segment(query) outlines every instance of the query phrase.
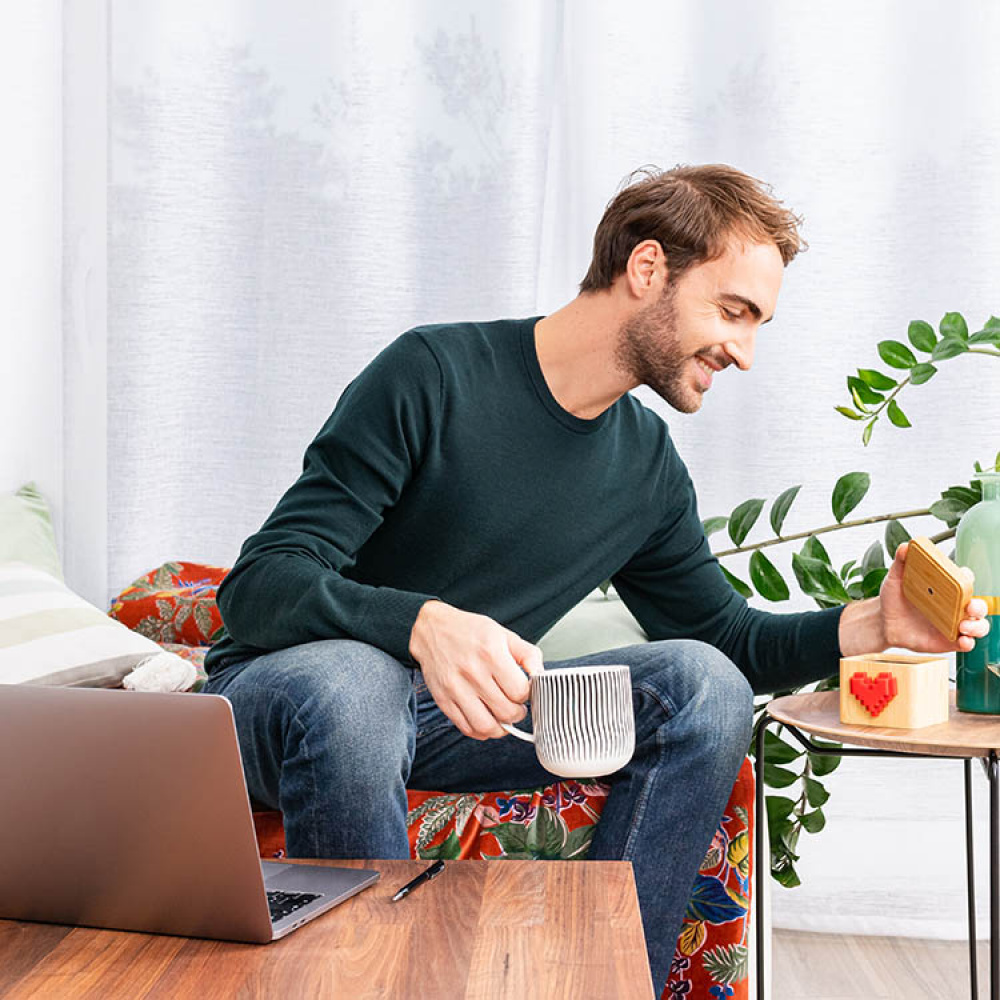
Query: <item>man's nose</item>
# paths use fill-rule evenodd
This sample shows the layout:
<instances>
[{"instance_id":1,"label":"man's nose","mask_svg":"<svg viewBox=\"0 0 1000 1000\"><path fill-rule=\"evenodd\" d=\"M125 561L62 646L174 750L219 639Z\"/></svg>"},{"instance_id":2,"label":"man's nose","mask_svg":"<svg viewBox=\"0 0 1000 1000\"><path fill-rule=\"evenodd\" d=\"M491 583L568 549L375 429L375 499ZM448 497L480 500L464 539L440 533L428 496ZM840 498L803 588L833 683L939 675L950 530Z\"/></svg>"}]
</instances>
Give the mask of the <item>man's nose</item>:
<instances>
[{"instance_id":1,"label":"man's nose","mask_svg":"<svg viewBox=\"0 0 1000 1000\"><path fill-rule=\"evenodd\" d=\"M727 353L740 370L747 371L751 368L753 361L756 335L757 331L755 327L742 334L737 338L723 345Z\"/></svg>"}]
</instances>

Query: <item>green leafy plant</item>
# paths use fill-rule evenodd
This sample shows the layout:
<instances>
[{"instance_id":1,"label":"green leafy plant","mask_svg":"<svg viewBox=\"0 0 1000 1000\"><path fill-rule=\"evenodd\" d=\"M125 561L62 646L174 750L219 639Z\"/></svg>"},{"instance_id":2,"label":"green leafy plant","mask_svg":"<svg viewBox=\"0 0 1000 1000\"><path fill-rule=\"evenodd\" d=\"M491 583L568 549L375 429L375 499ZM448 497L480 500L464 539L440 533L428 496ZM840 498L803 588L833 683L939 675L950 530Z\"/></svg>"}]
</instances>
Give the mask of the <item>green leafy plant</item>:
<instances>
[{"instance_id":1,"label":"green leafy plant","mask_svg":"<svg viewBox=\"0 0 1000 1000\"><path fill-rule=\"evenodd\" d=\"M906 335L912 348L897 340L880 341L877 348L881 360L900 377L896 378L876 369L859 368L856 375L846 377L852 406L836 406L837 411L850 420L864 422L862 437L865 446L869 443L876 423L884 413L893 425L904 428L910 427L911 423L900 406L897 397L907 384L920 385L930 380L938 371L936 365L964 354L974 354L1000 358L1000 318L991 315L981 330L970 334L967 322L959 312L949 312L944 315L936 332L930 324L922 320L910 321ZM927 357L920 358L914 351Z\"/></svg>"},{"instance_id":2,"label":"green leafy plant","mask_svg":"<svg viewBox=\"0 0 1000 1000\"><path fill-rule=\"evenodd\" d=\"M911 537L903 522L916 517L932 516L942 522L942 530L930 536L937 544L953 537L963 513L983 498L979 481L951 485L922 507L849 518L867 496L871 483L868 473L857 471L840 476L831 492L831 522L805 531L785 533L784 524L802 486L792 485L771 501L767 518L773 537L747 542L769 502L759 496L738 504L728 516L709 517L702 522L707 537L726 531L730 544L713 549L730 584L748 600L756 595L777 604L790 599L792 587L764 551L774 546L792 545L791 566L797 588L823 609L878 595L898 545ZM897 399L904 386L924 384L938 372L937 364L968 353L1000 358L1000 319L992 315L981 330L971 335L962 314L951 312L942 317L938 333L925 321L910 322L907 335L912 348L897 340L879 342L878 354L887 367L907 376L898 379L877 369L863 368L846 380L853 405L835 407L849 420L865 422L861 441L868 446L876 423L885 413L892 425L905 429L911 426ZM801 832L818 833L827 823L823 810L831 794L822 780L840 765L840 756L807 752L800 744L784 739L782 726L765 733L763 779L766 786L781 793L765 795L772 877L789 888L801 883L795 868ZM869 529L856 557L836 568L821 540L825 533ZM726 558L750 554L746 581L725 565ZM813 690L832 690L840 685L835 675L817 684ZM755 733L766 704L766 698L756 706ZM837 750L838 744L812 740L822 750ZM884 525L880 538L871 539L871 528ZM991 466L1000 471L1000 452ZM977 460L975 472L985 471ZM775 692L776 697L795 691Z\"/></svg>"},{"instance_id":3,"label":"green leafy plant","mask_svg":"<svg viewBox=\"0 0 1000 1000\"><path fill-rule=\"evenodd\" d=\"M962 514L982 499L981 485L976 481L949 487L925 507L847 519L868 494L871 479L866 472L850 472L837 479L831 494L832 523L792 534L783 533L785 519L802 485L787 488L771 504L768 518L774 537L750 543L746 540L766 507L767 499L757 498L740 503L727 517L711 517L702 522L707 536L727 530L731 545L714 551L719 559L750 553L748 583L722 565L723 572L734 588L748 599L756 595L776 604L789 599L791 590L782 573L762 551L773 546L803 543L790 559L797 588L823 609L877 596L897 547L911 536L902 522L913 517L932 516L943 522L942 531L930 536L937 544L953 537ZM794 865L800 832L817 833L825 827L823 808L830 795L822 780L839 765L840 757L810 752L782 738L781 727L765 732L763 779L766 786L785 793L765 796L769 828L772 876L787 888L800 884ZM884 524L883 538L871 541L857 557L836 568L819 536L832 532ZM835 675L817 684L815 690L833 690L840 685ZM756 707L755 732L768 699L763 699ZM811 741L824 750L835 750L839 744ZM1000 452L992 465L1000 471ZM796 692L792 690L775 692L776 697ZM976 473L984 471L976 461Z\"/></svg>"}]
</instances>

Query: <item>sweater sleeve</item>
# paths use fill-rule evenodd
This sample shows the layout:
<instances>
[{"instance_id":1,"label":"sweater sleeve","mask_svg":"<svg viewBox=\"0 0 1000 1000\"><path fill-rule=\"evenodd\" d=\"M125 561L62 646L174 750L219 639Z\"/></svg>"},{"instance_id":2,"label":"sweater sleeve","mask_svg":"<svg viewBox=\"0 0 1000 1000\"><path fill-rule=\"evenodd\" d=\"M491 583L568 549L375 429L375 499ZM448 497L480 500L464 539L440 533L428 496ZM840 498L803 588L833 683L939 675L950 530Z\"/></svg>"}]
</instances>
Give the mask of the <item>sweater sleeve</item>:
<instances>
[{"instance_id":1,"label":"sweater sleeve","mask_svg":"<svg viewBox=\"0 0 1000 1000\"><path fill-rule=\"evenodd\" d=\"M410 662L408 647L411 628L422 605L434 596L362 584L343 575L355 562L358 551L383 521L384 512L394 504L420 464L440 407L441 375L437 362L420 336L410 332L392 343L347 387L331 415L305 453L302 476L287 490L261 528L244 543L238 559L218 590L218 604L227 634L237 644L268 651L323 639L352 638L375 645L403 662Z\"/></svg>"},{"instance_id":2,"label":"sweater sleeve","mask_svg":"<svg viewBox=\"0 0 1000 1000\"><path fill-rule=\"evenodd\" d=\"M838 629L842 607L801 613L777 614L750 608L745 599L731 587L710 549L698 514L695 493L686 468L672 447L665 480L671 497L661 526L613 579L617 592L651 639L693 638L709 643L727 655L746 676L756 694L793 688L835 674L840 656Z\"/></svg>"}]
</instances>

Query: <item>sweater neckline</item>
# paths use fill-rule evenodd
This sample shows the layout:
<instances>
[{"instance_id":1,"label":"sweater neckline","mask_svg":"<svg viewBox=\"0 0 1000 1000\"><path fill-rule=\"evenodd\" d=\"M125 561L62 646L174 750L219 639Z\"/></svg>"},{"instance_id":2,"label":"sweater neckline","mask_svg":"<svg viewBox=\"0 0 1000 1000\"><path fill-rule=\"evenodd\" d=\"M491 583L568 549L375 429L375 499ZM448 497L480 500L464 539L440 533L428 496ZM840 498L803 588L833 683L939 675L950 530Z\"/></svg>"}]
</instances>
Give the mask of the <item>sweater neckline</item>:
<instances>
[{"instance_id":1,"label":"sweater neckline","mask_svg":"<svg viewBox=\"0 0 1000 1000\"><path fill-rule=\"evenodd\" d=\"M538 316L524 320L521 326L521 352L527 372L537 396L544 407L559 423L575 433L589 434L600 430L606 421L613 405L594 418L588 419L578 417L561 406L552 393L546 381L539 362L535 342L535 326L544 316Z\"/></svg>"}]
</instances>

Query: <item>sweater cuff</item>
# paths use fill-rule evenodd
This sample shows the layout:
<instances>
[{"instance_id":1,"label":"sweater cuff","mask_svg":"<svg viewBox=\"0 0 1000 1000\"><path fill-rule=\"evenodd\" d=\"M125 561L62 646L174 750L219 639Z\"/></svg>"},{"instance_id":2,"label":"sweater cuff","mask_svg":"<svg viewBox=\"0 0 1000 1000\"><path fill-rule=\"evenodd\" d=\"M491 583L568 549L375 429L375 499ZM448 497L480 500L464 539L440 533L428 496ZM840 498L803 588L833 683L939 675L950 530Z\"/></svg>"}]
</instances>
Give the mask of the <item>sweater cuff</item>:
<instances>
[{"instance_id":1,"label":"sweater cuff","mask_svg":"<svg viewBox=\"0 0 1000 1000\"><path fill-rule=\"evenodd\" d=\"M387 587L376 587L369 601L367 612L355 632L358 639L383 650L406 666L417 667L409 652L409 644L413 626L421 608L427 601L440 599L433 595L405 591Z\"/></svg>"},{"instance_id":2,"label":"sweater cuff","mask_svg":"<svg viewBox=\"0 0 1000 1000\"><path fill-rule=\"evenodd\" d=\"M808 623L809 633L804 637L806 640L805 647L815 652L818 662L831 664L831 668L825 676L830 676L838 671L841 654L839 639L839 630L840 620L846 605L841 605L834 608L821 610L812 614Z\"/></svg>"}]
</instances>

